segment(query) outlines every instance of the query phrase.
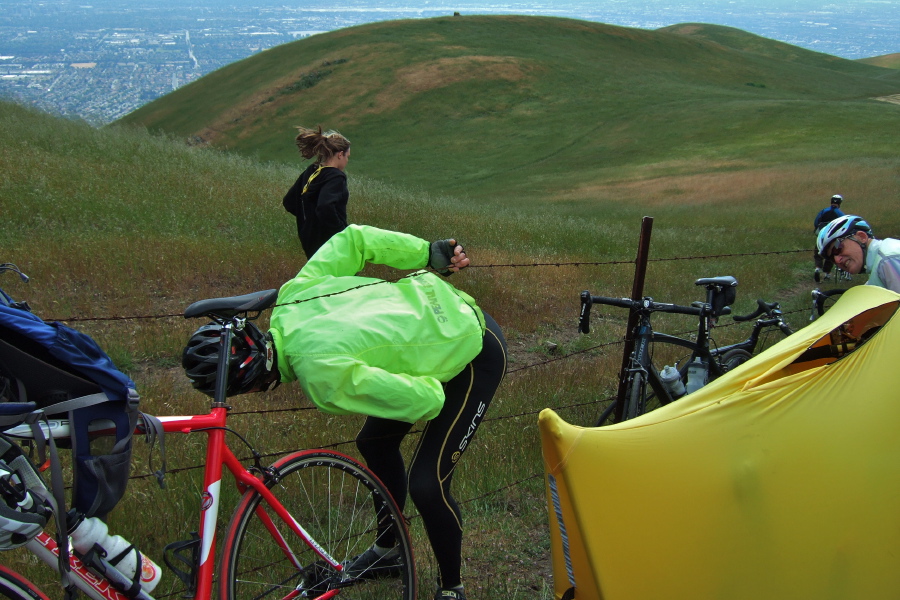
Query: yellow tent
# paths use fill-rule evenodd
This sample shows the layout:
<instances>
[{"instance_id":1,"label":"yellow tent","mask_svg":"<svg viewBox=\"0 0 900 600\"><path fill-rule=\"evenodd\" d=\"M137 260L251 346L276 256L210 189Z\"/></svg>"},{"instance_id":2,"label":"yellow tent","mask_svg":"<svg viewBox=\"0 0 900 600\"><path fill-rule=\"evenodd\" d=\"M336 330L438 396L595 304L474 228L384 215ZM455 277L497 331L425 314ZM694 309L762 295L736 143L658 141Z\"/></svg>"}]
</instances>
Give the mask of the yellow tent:
<instances>
[{"instance_id":1,"label":"yellow tent","mask_svg":"<svg viewBox=\"0 0 900 600\"><path fill-rule=\"evenodd\" d=\"M547 408L539 417L547 481L555 596L581 600L900 599L900 318L893 318L900 295L871 285L852 288L821 318L725 376L677 402L627 422L601 428L575 427Z\"/></svg>"}]
</instances>

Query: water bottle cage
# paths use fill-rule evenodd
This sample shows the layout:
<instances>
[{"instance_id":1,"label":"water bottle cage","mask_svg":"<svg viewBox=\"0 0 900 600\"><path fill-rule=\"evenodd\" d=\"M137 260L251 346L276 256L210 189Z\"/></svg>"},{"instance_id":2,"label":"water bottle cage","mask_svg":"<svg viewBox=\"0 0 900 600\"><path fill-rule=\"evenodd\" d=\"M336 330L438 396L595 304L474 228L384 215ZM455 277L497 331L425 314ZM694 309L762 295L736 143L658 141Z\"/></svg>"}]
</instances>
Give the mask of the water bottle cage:
<instances>
[{"instance_id":1,"label":"water bottle cage","mask_svg":"<svg viewBox=\"0 0 900 600\"><path fill-rule=\"evenodd\" d=\"M197 571L199 564L199 558L200 540L197 532L191 532L191 539L173 542L167 545L164 550L164 560L169 569L182 581L186 588L184 597L194 597L197 585Z\"/></svg>"}]
</instances>

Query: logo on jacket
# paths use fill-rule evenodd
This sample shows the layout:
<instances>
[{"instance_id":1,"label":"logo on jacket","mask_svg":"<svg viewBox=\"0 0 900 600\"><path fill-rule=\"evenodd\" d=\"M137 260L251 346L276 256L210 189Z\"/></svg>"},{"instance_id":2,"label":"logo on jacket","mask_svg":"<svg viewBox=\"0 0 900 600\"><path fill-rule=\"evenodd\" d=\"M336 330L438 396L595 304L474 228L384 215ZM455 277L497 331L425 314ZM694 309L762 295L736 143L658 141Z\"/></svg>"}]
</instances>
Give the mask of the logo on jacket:
<instances>
[{"instance_id":1,"label":"logo on jacket","mask_svg":"<svg viewBox=\"0 0 900 600\"><path fill-rule=\"evenodd\" d=\"M443 323L448 320L433 288L428 288L424 291L427 297L431 308L438 322Z\"/></svg>"}]
</instances>

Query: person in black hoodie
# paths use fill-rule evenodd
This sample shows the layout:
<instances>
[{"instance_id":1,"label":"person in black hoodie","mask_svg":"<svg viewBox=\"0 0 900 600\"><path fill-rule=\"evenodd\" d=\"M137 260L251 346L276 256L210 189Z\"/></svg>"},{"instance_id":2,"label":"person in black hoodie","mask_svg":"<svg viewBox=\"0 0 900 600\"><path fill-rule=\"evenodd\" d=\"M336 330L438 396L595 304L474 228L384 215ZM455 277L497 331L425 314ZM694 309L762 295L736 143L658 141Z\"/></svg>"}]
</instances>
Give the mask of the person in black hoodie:
<instances>
[{"instance_id":1,"label":"person in black hoodie","mask_svg":"<svg viewBox=\"0 0 900 600\"><path fill-rule=\"evenodd\" d=\"M350 143L348 139L336 131L322 132L322 126L312 129L300 127L295 140L303 159L317 159L306 168L284 197L283 202L285 209L296 217L298 236L308 259L329 239L347 226L346 210L349 194L345 171L350 155Z\"/></svg>"}]
</instances>

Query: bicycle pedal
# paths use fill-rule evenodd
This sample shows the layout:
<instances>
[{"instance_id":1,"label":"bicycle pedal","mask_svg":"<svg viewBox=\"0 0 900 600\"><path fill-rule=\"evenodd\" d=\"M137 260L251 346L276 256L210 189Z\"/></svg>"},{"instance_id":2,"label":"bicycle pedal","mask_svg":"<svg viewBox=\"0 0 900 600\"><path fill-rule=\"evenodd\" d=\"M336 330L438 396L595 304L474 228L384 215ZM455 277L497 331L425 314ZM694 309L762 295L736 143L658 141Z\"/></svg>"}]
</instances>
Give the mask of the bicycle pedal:
<instances>
[{"instance_id":1,"label":"bicycle pedal","mask_svg":"<svg viewBox=\"0 0 900 600\"><path fill-rule=\"evenodd\" d=\"M173 542L165 546L163 558L166 565L182 582L186 589L181 595L185 598L192 598L196 596L197 574L199 563L200 538L196 532L191 532L191 539Z\"/></svg>"}]
</instances>

